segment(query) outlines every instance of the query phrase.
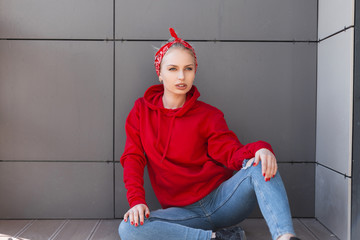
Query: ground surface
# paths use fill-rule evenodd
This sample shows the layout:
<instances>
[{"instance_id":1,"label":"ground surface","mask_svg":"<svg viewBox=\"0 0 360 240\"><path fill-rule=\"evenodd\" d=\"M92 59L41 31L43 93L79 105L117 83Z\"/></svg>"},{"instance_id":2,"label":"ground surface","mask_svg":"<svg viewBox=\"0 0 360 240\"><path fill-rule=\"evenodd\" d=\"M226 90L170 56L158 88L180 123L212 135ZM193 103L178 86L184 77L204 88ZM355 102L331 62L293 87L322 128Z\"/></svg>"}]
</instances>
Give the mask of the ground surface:
<instances>
[{"instance_id":1,"label":"ground surface","mask_svg":"<svg viewBox=\"0 0 360 240\"><path fill-rule=\"evenodd\" d=\"M0 240L16 240L20 239L27 240L101 240L120 240L117 231L118 226L121 220L119 219L114 219L110 220L0 220ZM294 228L299 237L303 240L339 240L336 237L315 219L294 218ZM247 236L247 240L267 240L271 239L265 221L262 219L248 219L240 224L245 230Z\"/></svg>"}]
</instances>

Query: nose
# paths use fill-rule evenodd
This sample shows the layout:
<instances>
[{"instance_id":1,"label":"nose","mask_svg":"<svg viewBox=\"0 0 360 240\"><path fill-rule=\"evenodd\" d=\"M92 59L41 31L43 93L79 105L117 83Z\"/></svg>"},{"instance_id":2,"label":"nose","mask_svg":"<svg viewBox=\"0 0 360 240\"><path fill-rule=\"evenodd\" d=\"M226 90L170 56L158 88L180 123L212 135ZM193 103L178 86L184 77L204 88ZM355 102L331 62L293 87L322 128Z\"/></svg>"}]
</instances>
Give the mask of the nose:
<instances>
[{"instance_id":1,"label":"nose","mask_svg":"<svg viewBox=\"0 0 360 240\"><path fill-rule=\"evenodd\" d=\"M178 75L178 79L181 80L185 79L184 78L184 72L181 70L180 70Z\"/></svg>"}]
</instances>

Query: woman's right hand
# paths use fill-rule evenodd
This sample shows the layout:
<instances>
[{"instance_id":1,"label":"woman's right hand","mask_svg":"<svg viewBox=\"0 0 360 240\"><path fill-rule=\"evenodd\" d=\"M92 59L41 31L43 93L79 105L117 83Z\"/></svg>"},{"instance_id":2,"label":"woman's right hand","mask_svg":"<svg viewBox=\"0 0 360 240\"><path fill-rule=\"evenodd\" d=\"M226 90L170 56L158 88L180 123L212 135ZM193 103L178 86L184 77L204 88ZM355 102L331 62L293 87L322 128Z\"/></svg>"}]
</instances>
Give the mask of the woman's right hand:
<instances>
[{"instance_id":1,"label":"woman's right hand","mask_svg":"<svg viewBox=\"0 0 360 240\"><path fill-rule=\"evenodd\" d=\"M131 208L125 213L124 217L124 221L127 222L129 217L130 224L135 226L136 227L140 225L138 224L143 225L144 223L144 217L149 218L150 214L150 211L148 207L144 204L138 204Z\"/></svg>"}]
</instances>

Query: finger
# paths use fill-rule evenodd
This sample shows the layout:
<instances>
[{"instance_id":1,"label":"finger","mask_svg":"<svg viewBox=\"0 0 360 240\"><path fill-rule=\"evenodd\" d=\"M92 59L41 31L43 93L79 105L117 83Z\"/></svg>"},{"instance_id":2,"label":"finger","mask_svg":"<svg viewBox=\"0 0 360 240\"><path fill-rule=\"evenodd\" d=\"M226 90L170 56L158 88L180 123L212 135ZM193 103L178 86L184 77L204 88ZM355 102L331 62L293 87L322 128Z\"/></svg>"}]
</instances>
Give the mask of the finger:
<instances>
[{"instance_id":1,"label":"finger","mask_svg":"<svg viewBox=\"0 0 360 240\"><path fill-rule=\"evenodd\" d=\"M261 171L266 181L267 162L267 159L263 157L261 159Z\"/></svg>"},{"instance_id":2,"label":"finger","mask_svg":"<svg viewBox=\"0 0 360 240\"><path fill-rule=\"evenodd\" d=\"M141 225L143 225L144 221L144 213L145 215L144 210L142 207L139 209L140 226Z\"/></svg>"},{"instance_id":3,"label":"finger","mask_svg":"<svg viewBox=\"0 0 360 240\"><path fill-rule=\"evenodd\" d=\"M138 209L135 209L134 212L134 225L136 228L139 224L139 213Z\"/></svg>"},{"instance_id":4,"label":"finger","mask_svg":"<svg viewBox=\"0 0 360 240\"><path fill-rule=\"evenodd\" d=\"M276 161L275 167L275 171L273 177L275 177L275 174L276 176L278 169L278 165Z\"/></svg>"},{"instance_id":5,"label":"finger","mask_svg":"<svg viewBox=\"0 0 360 240\"><path fill-rule=\"evenodd\" d=\"M274 178L276 174L278 166L277 165L276 159L274 157L273 167L272 172L272 176L270 177Z\"/></svg>"},{"instance_id":6,"label":"finger","mask_svg":"<svg viewBox=\"0 0 360 240\"><path fill-rule=\"evenodd\" d=\"M127 222L129 214L129 212L126 212L124 215L124 221Z\"/></svg>"},{"instance_id":7,"label":"finger","mask_svg":"<svg viewBox=\"0 0 360 240\"><path fill-rule=\"evenodd\" d=\"M275 157L274 155L272 158L273 164L271 178L274 178L277 171L277 167L278 167L276 158Z\"/></svg>"},{"instance_id":8,"label":"finger","mask_svg":"<svg viewBox=\"0 0 360 240\"><path fill-rule=\"evenodd\" d=\"M270 174L270 178L274 178L276 174L278 169L278 165L275 157L273 157L271 158L272 164L272 169Z\"/></svg>"},{"instance_id":9,"label":"finger","mask_svg":"<svg viewBox=\"0 0 360 240\"><path fill-rule=\"evenodd\" d=\"M150 216L150 211L148 207L146 207L145 212L146 219L147 218L151 217Z\"/></svg>"},{"instance_id":10,"label":"finger","mask_svg":"<svg viewBox=\"0 0 360 240\"><path fill-rule=\"evenodd\" d=\"M269 162L267 158L266 157L262 157L262 160L261 160L264 166L263 169L263 174L265 181L268 181L269 163Z\"/></svg>"},{"instance_id":11,"label":"finger","mask_svg":"<svg viewBox=\"0 0 360 240\"><path fill-rule=\"evenodd\" d=\"M269 180L271 179L273 175L274 163L273 158L272 160L271 156L268 156L267 159L268 159L267 164L267 179Z\"/></svg>"},{"instance_id":12,"label":"finger","mask_svg":"<svg viewBox=\"0 0 360 240\"><path fill-rule=\"evenodd\" d=\"M260 155L257 151L255 154L255 159L253 165L253 166L257 166L260 160Z\"/></svg>"},{"instance_id":13,"label":"finger","mask_svg":"<svg viewBox=\"0 0 360 240\"><path fill-rule=\"evenodd\" d=\"M129 214L129 220L131 225L134 225L134 216L133 211L130 211Z\"/></svg>"}]
</instances>

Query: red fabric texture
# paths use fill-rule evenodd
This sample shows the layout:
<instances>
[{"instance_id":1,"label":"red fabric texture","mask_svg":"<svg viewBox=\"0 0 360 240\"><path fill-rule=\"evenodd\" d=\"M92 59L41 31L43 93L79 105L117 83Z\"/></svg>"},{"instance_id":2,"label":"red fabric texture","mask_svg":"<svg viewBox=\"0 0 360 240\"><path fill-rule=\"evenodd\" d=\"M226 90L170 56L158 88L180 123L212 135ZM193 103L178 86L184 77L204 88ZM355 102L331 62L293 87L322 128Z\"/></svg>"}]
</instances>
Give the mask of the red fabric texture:
<instances>
[{"instance_id":1,"label":"red fabric texture","mask_svg":"<svg viewBox=\"0 0 360 240\"><path fill-rule=\"evenodd\" d=\"M124 180L130 207L141 203L146 204L143 183L144 168L147 164L149 175L155 193L163 208L175 206L185 206L200 200L232 176L234 170L240 170L244 159L254 158L256 151L262 148L266 148L273 152L270 144L260 141L245 145L241 144L235 134L229 130L222 112L214 107L198 100L200 94L195 86L187 93L187 100L182 108L172 110L163 108L162 98L164 91L163 85L154 85L146 91L144 97L138 99L128 116L125 125L127 138L124 152L120 160L124 170Z\"/></svg>"},{"instance_id":2,"label":"red fabric texture","mask_svg":"<svg viewBox=\"0 0 360 240\"><path fill-rule=\"evenodd\" d=\"M195 60L195 72L196 72L198 64L197 62L197 58L195 52L195 51L191 45L189 43L178 37L173 28L170 28L169 30L171 35L174 39L173 41L169 42L161 47L157 52L155 55L154 65L155 65L156 72L159 77L160 73L160 68L161 62L164 56L171 46L175 43L180 43L185 47L191 50L194 56Z\"/></svg>"}]
</instances>

